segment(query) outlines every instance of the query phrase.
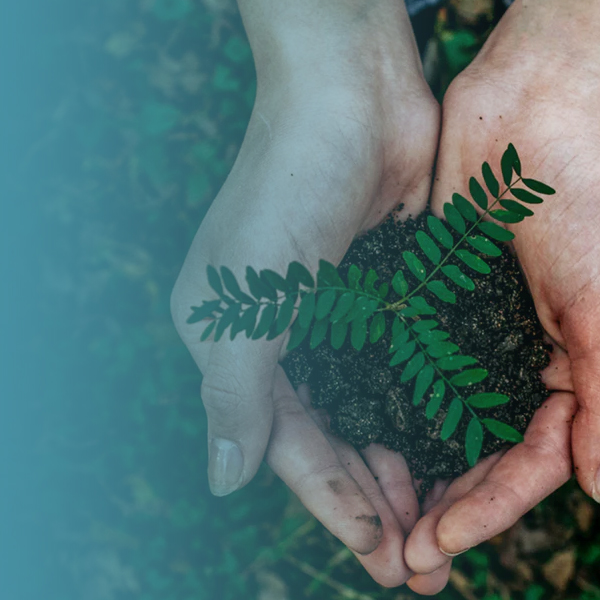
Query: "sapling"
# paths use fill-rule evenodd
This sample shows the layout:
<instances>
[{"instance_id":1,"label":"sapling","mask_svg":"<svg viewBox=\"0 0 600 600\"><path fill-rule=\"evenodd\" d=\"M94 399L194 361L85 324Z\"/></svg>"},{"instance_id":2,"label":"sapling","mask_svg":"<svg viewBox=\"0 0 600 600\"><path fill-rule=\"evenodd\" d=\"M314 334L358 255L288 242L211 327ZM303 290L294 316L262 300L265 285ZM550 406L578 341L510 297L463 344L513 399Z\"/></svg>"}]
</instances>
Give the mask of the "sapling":
<instances>
[{"instance_id":1,"label":"sapling","mask_svg":"<svg viewBox=\"0 0 600 600\"><path fill-rule=\"evenodd\" d=\"M470 393L468 388L485 380L489 372L475 357L463 354L435 317L437 311L430 303L432 296L450 305L457 301L451 284L472 292L476 286L469 272L487 275L493 272L485 257L499 257L502 252L497 243L512 241L514 234L488 218L504 223L517 223L534 214L528 205L543 203L542 195L555 194L554 189L538 180L522 177L520 159L514 146L510 143L500 159L503 187L486 161L481 167L482 185L475 176L469 179L469 194L473 203L457 192L443 207L445 221L429 214L426 229L416 231L415 238L425 260L408 250L401 253L402 268L397 269L390 281L381 282L375 269L364 271L352 264L343 277L335 266L324 260L320 260L316 280L305 266L297 262L290 263L285 277L267 268L257 272L251 265L246 268L247 293L243 290L229 267L207 267L208 282L218 297L193 307L187 322L209 321L200 338L206 341L211 335L216 343L228 329L231 340L241 333L254 340L264 337L271 339L283 334L291 326L287 350L294 350L304 341L314 350L328 338L335 351L348 342L357 353L368 343L377 344L389 329L389 366L394 368L402 385L413 381L412 402L416 406L424 400L426 417L432 420L444 404L446 411L439 437L445 442L452 436L463 417L469 419L465 435L464 448L469 466L474 466L480 455L485 430L504 441L522 442L522 434L506 423L486 416L485 410L509 403L509 395L496 392Z\"/></svg>"}]
</instances>

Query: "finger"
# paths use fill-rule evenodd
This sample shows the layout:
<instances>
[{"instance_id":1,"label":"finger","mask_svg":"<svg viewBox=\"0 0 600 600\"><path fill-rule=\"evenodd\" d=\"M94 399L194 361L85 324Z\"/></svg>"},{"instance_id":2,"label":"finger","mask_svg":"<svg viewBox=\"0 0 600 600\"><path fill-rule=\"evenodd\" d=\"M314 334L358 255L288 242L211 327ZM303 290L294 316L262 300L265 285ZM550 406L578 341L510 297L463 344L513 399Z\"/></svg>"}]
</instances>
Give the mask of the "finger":
<instances>
[{"instance_id":1,"label":"finger","mask_svg":"<svg viewBox=\"0 0 600 600\"><path fill-rule=\"evenodd\" d=\"M378 546L383 535L381 520L376 510L359 485L346 470L323 433L302 406L280 366L276 369L274 403L275 408L272 433L266 457L268 463L276 474L286 483L310 512L334 535L358 555L372 553Z\"/></svg>"},{"instance_id":2,"label":"finger","mask_svg":"<svg viewBox=\"0 0 600 600\"><path fill-rule=\"evenodd\" d=\"M437 569L451 556L457 555L512 526L522 515L567 481L571 475L570 432L573 415L576 409L576 404L573 394L558 391L548 399L535 414L526 432L524 442L511 448L485 473L474 480L472 473L476 471L479 465L457 481L469 478L473 479L465 487L466 493L455 493L451 486L441 504L449 504L448 510L437 511L437 507L422 520L440 518L438 523L429 523L426 539L421 540L421 548L414 547L407 563L419 573ZM431 537L431 526L435 525L435 543ZM424 552L419 556L415 553L420 549Z\"/></svg>"},{"instance_id":3,"label":"finger","mask_svg":"<svg viewBox=\"0 0 600 600\"><path fill-rule=\"evenodd\" d=\"M452 564L450 560L437 570L427 575L417 574L413 575L407 582L408 587L415 592L422 595L434 595L440 593L444 588L448 581Z\"/></svg>"},{"instance_id":4,"label":"finger","mask_svg":"<svg viewBox=\"0 0 600 600\"><path fill-rule=\"evenodd\" d=\"M381 541L376 550L366 556L356 555L359 561L377 583L385 587L396 587L405 583L412 574L407 567L403 557L404 549L404 533L393 508L387 500L378 482L357 451L348 444L329 432L326 422L327 416L321 411L309 409L309 413L329 442L344 467L359 485L379 514L383 531ZM399 462L390 460L390 452L383 449L383 453L375 450L371 453L371 458L377 463L377 457L383 456L385 464L378 467L388 481L389 486L393 487L391 476L398 468ZM309 396L308 388L302 388L301 393L304 404ZM406 472L400 474L403 479L411 483L410 475ZM413 500L409 500L411 508L417 502L416 495L412 489ZM402 494L409 496L409 491L405 486Z\"/></svg>"},{"instance_id":5,"label":"finger","mask_svg":"<svg viewBox=\"0 0 600 600\"><path fill-rule=\"evenodd\" d=\"M419 504L412 481L412 477L404 457L397 452L392 451L379 444L371 444L361 452L366 463L405 534L411 531L420 516Z\"/></svg>"},{"instance_id":6,"label":"finger","mask_svg":"<svg viewBox=\"0 0 600 600\"><path fill-rule=\"evenodd\" d=\"M208 475L212 493L222 497L243 486L253 477L261 463L270 435L273 413L272 396L279 344L273 344L270 348L268 342L263 342L261 348L256 348L256 342L240 336L233 341L223 339L212 345L208 362L203 371L204 375L201 392L202 400L206 411L208 424L209 462Z\"/></svg>"},{"instance_id":7,"label":"finger","mask_svg":"<svg viewBox=\"0 0 600 600\"><path fill-rule=\"evenodd\" d=\"M446 511L456 502L469 493L477 484L481 482L499 460L503 453L498 452L482 460L473 468L450 484L437 503L433 504L436 497L443 488L443 482L431 497L427 513L420 519L407 539L405 549L405 559L408 566L417 574L429 574L433 573L451 561L451 557L441 552L439 548L436 530L439 522Z\"/></svg>"}]
</instances>

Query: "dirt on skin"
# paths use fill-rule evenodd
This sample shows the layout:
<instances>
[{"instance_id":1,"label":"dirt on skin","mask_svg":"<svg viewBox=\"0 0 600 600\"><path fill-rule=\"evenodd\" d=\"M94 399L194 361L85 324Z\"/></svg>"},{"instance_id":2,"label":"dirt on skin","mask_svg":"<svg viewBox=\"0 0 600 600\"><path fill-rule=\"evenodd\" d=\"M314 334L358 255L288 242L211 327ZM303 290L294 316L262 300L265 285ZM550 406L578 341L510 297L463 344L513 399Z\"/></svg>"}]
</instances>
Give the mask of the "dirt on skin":
<instances>
[{"instance_id":1,"label":"dirt on skin","mask_svg":"<svg viewBox=\"0 0 600 600\"><path fill-rule=\"evenodd\" d=\"M425 406L432 392L431 387L416 408L412 402L415 379L400 383L403 365L389 368L392 314L389 318L384 336L375 344L366 343L360 352L354 351L348 338L339 350L332 350L327 340L314 350L309 349L307 340L285 359L283 365L294 386L305 383L310 386L313 406L327 410L332 431L359 449L375 442L402 453L414 477L422 482L422 491L430 488L436 478L453 478L468 470L464 444L466 430L469 420L466 409L454 434L445 442L440 439L440 430L452 398L448 388L439 412L430 420L425 417ZM481 418L490 417L507 423L523 433L536 410L547 397L548 392L541 380L540 371L549 364L551 347L546 344L529 292L516 260L505 244L497 244L502 247L502 255L496 258L480 255L493 268L490 275L479 275L453 257L447 264L457 264L474 281L476 289L472 292L445 281L457 298L456 304L444 303L431 294L426 295L429 304L437 309L436 319L462 353L477 358L480 363L467 368L486 368L490 373L483 382L462 389L466 395L481 392L500 392L512 398L507 404L492 408L475 410ZM397 223L391 216L378 228L355 240L338 269L344 281L350 264L355 264L365 273L372 267L379 276L378 284L391 281L397 269L402 268L411 290L418 282L406 267L401 257L404 250L413 251L426 265L430 264L414 239L417 229L426 230L426 212L416 218ZM481 458L509 445L485 429ZM393 301L397 298L391 290L386 301Z\"/></svg>"}]
</instances>

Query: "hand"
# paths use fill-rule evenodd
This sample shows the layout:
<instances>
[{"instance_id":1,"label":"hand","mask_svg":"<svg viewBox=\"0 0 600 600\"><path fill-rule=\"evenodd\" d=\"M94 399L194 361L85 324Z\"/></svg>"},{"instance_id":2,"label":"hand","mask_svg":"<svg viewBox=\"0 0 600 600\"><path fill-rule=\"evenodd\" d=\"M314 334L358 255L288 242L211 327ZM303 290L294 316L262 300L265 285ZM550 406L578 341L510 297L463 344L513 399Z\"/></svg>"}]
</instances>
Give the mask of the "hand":
<instances>
[{"instance_id":1,"label":"hand","mask_svg":"<svg viewBox=\"0 0 600 600\"><path fill-rule=\"evenodd\" d=\"M242 0L240 6L256 62L258 85L256 102L240 153L228 178L197 233L172 294L172 314L179 333L203 374L202 395L208 418L209 454L209 480L213 493L223 496L246 484L254 476L269 441L268 462L318 519L354 551L367 555L380 545L382 550L364 559L370 572L384 585L400 585L409 575L403 560L403 536L396 514L385 497L391 487L376 482L354 458L350 460L315 424L278 366L286 339L251 341L242 336L229 340L199 342L206 323L186 324L192 306L214 296L206 280L206 265L227 266L243 281L246 265L285 273L289 262L299 260L315 274L321 257L337 265L356 234L377 224L401 201L404 215L422 210L428 197L438 133L439 109L423 79L409 21L403 4L394 0L372 3L361 0L299 3L286 0ZM375 450L367 461L376 473L399 464L400 458L381 459ZM409 496L402 494L390 503L416 514Z\"/></svg>"},{"instance_id":2,"label":"hand","mask_svg":"<svg viewBox=\"0 0 600 600\"><path fill-rule=\"evenodd\" d=\"M469 176L478 173L483 159L496 166L509 141L517 146L526 176L547 181L558 193L534 208L537 215L509 228L517 235L513 243L529 284L540 320L555 344L552 364L544 373L546 384L554 393L537 412L526 433L524 442L502 454L488 458L451 485L439 504L417 524L406 543L405 556L408 564L416 573L428 573L451 560L445 553L456 554L501 532L571 477L572 459L582 489L599 500L597 474L600 462L600 281L598 277L600 260L600 203L596 198L600 182L600 126L596 117L600 108L600 54L592 38L600 21L600 9L588 1L565 4L548 0L542 3L517 1L508 11L472 65L452 85L444 101L444 118L433 203L437 212L453 192L466 190ZM418 577L408 582L418 592Z\"/></svg>"}]
</instances>

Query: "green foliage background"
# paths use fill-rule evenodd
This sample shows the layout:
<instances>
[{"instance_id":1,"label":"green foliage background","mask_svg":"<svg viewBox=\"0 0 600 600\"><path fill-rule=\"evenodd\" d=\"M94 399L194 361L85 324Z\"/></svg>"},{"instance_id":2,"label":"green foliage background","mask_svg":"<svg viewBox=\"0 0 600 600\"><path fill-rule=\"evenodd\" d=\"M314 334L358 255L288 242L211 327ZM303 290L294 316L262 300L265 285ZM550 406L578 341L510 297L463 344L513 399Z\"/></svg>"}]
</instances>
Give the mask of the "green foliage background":
<instances>
[{"instance_id":1,"label":"green foliage background","mask_svg":"<svg viewBox=\"0 0 600 600\"><path fill-rule=\"evenodd\" d=\"M50 83L45 110L32 116L44 131L30 148L31 164L43 164L49 175L35 178L37 193L43 198L42 217L52 236L46 252L39 259L39 275L46 289L37 317L47 323L54 343L46 358L53 374L46 384L61 396L68 419L61 412L44 422L38 451L53 457L46 489L64 486L74 491L66 498L46 502L39 510L60 550L45 559L60 578L61 598L83 600L202 600L327 598L396 599L414 597L407 589L386 591L373 583L350 554L315 522L265 466L246 489L222 500L210 496L206 481L205 418L199 394L201 377L172 325L168 307L171 289L195 231L232 165L248 122L255 91L252 58L235 4L227 0L108 0L76 4L61 30L47 34L48 53L39 59L51 72L58 63L67 68ZM484 545L455 561L475 598L502 598L503 590L490 575L498 565L495 547ZM592 572L600 557L600 547L590 534L577 545L577 565ZM551 586L542 579L527 582L513 597L551 597ZM567 519L571 490L554 500L561 509L539 508ZM455 580L439 598L466 597ZM585 587L586 598L600 598L595 582Z\"/></svg>"}]
</instances>

